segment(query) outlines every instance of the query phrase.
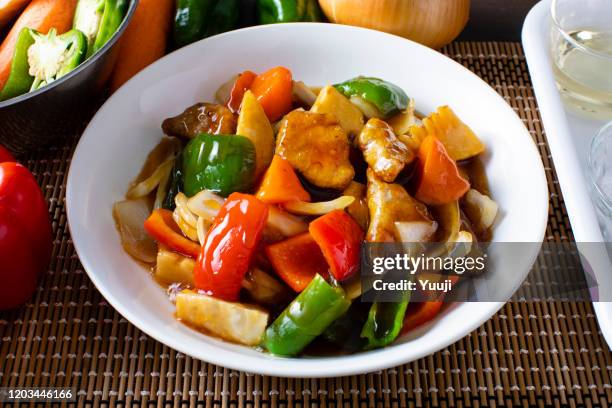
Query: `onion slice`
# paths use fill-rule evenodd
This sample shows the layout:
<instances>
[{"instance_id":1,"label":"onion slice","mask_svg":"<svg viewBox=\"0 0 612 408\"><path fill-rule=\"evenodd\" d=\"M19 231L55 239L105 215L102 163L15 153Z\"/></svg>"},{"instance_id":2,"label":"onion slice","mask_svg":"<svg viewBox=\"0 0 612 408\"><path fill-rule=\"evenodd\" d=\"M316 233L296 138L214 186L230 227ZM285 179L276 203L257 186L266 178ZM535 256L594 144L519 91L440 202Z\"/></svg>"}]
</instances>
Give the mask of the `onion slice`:
<instances>
[{"instance_id":1,"label":"onion slice","mask_svg":"<svg viewBox=\"0 0 612 408\"><path fill-rule=\"evenodd\" d=\"M163 180L168 178L174 164L174 157L171 157L158 166L156 170L146 179L136 184L129 189L126 195L126 199L136 199L144 197L151 193Z\"/></svg>"},{"instance_id":2,"label":"onion slice","mask_svg":"<svg viewBox=\"0 0 612 408\"><path fill-rule=\"evenodd\" d=\"M283 205L286 210L292 213L302 215L323 215L335 210L341 210L349 206L355 201L355 197L349 196L342 196L330 201L310 203L301 201L294 201L286 203Z\"/></svg>"},{"instance_id":3,"label":"onion slice","mask_svg":"<svg viewBox=\"0 0 612 408\"><path fill-rule=\"evenodd\" d=\"M121 243L125 251L131 256L137 260L146 263L154 263L157 255L157 245L153 239L148 235L144 228L144 223L151 213L151 209L147 200L143 198L136 200L126 200L115 203L113 210L113 216L120 235Z\"/></svg>"},{"instance_id":4,"label":"onion slice","mask_svg":"<svg viewBox=\"0 0 612 408\"><path fill-rule=\"evenodd\" d=\"M291 237L308 231L308 225L305 221L286 212L273 205L269 205L269 213L267 223L267 227L275 230L281 233L285 237Z\"/></svg>"},{"instance_id":5,"label":"onion slice","mask_svg":"<svg viewBox=\"0 0 612 408\"><path fill-rule=\"evenodd\" d=\"M204 190L192 197L187 202L187 207L192 213L202 218L209 223L212 223L219 210L223 205L225 201L223 198L208 190Z\"/></svg>"}]
</instances>

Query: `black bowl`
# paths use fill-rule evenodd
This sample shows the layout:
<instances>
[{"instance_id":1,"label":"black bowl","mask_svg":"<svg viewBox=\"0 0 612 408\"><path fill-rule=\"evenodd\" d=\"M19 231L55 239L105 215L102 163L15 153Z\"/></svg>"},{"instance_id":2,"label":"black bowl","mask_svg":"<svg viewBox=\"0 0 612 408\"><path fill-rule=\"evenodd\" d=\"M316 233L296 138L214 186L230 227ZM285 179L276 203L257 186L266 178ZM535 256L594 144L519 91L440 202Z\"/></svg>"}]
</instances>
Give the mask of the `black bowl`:
<instances>
[{"instance_id":1,"label":"black bowl","mask_svg":"<svg viewBox=\"0 0 612 408\"><path fill-rule=\"evenodd\" d=\"M135 11L139 0L131 0L124 20L114 35L102 48L69 74L38 90L4 101L0 103L0 143L17 155L52 143L65 137L77 125L81 124L85 106L90 106L104 88L112 72L118 53L117 42L123 34Z\"/></svg>"}]
</instances>

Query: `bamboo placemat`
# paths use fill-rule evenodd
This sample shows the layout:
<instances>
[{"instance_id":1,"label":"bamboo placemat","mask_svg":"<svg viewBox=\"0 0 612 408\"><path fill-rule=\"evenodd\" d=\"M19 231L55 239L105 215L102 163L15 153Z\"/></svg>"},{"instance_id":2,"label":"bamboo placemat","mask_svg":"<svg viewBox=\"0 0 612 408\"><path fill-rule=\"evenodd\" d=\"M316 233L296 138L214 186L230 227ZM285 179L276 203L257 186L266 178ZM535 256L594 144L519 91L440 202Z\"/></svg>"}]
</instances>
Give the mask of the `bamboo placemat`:
<instances>
[{"instance_id":1,"label":"bamboo placemat","mask_svg":"<svg viewBox=\"0 0 612 408\"><path fill-rule=\"evenodd\" d=\"M267 377L230 370L190 358L151 339L128 322L108 305L91 283L76 256L67 226L64 195L67 171L75 142L67 141L65 145L39 151L22 160L36 173L48 199L55 232L54 259L31 303L17 311L0 314L0 387L44 386L72 387L77 391L79 406L119 406L286 407L318 406L325 407L368 407L591 406L608 406L612 398L612 356L598 328L591 304L563 302L508 303L484 325L456 343L432 355L412 363L370 374L331 379L290 379ZM537 144L545 166L550 194L550 215L546 239L550 241L572 240L572 233L532 90L523 52L518 43L454 43L443 51L479 75L499 92L523 120Z\"/></svg>"}]
</instances>

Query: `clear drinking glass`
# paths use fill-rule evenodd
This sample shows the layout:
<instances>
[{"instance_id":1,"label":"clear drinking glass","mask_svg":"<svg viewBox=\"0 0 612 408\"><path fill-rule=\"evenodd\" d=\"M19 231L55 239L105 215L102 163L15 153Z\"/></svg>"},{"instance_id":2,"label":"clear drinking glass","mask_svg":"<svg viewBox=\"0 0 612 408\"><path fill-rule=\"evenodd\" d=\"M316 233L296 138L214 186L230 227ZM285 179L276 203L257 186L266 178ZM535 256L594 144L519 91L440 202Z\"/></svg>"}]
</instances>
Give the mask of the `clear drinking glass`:
<instances>
[{"instance_id":1,"label":"clear drinking glass","mask_svg":"<svg viewBox=\"0 0 612 408\"><path fill-rule=\"evenodd\" d=\"M608 120L612 119L612 0L552 0L551 49L554 73L558 88L565 103L574 110L588 117Z\"/></svg>"},{"instance_id":2,"label":"clear drinking glass","mask_svg":"<svg viewBox=\"0 0 612 408\"><path fill-rule=\"evenodd\" d=\"M590 186L595 205L597 209L604 238L606 242L612 242L612 121L599 131L592 140L588 163L590 176Z\"/></svg>"}]
</instances>

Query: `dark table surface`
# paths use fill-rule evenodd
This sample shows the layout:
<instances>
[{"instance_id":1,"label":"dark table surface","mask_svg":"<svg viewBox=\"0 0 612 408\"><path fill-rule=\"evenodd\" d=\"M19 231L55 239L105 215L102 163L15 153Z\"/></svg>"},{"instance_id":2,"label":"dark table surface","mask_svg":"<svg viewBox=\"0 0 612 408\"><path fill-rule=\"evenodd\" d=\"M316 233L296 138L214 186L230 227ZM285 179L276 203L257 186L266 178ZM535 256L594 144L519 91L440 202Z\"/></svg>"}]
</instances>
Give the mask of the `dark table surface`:
<instances>
[{"instance_id":1,"label":"dark table surface","mask_svg":"<svg viewBox=\"0 0 612 408\"><path fill-rule=\"evenodd\" d=\"M472 0L470 19L466 28L459 38L460 40L479 41L520 41L520 35L523 23L526 16L529 11L539 0Z\"/></svg>"}]
</instances>

